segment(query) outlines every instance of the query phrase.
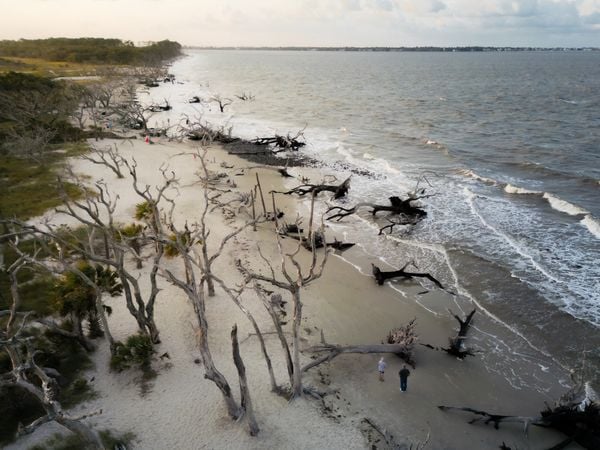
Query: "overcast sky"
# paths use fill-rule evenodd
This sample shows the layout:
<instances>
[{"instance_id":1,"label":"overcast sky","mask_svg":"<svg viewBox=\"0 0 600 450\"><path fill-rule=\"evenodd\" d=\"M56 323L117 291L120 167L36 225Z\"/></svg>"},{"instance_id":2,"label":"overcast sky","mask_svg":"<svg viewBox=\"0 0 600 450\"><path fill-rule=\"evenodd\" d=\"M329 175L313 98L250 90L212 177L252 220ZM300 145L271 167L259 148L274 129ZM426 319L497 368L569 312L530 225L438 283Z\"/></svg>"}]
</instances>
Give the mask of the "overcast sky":
<instances>
[{"instance_id":1,"label":"overcast sky","mask_svg":"<svg viewBox=\"0 0 600 450\"><path fill-rule=\"evenodd\" d=\"M114 37L135 41L170 39L186 45L215 46L444 46L479 45L510 46L600 46L600 0L87 0L0 0L0 39L91 36L96 37Z\"/></svg>"}]
</instances>

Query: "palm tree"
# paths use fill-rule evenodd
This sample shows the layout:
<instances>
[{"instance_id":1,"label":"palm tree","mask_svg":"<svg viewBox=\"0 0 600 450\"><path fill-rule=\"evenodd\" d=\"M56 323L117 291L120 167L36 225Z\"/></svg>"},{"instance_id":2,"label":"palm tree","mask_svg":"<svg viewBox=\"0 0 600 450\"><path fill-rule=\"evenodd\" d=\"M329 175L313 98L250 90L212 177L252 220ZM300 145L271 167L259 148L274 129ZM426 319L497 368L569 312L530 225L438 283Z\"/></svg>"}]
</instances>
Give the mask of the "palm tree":
<instances>
[{"instance_id":1,"label":"palm tree","mask_svg":"<svg viewBox=\"0 0 600 450\"><path fill-rule=\"evenodd\" d=\"M90 338L101 337L103 333L96 305L97 297L97 292L104 293L114 296L122 294L122 286L115 272L98 264L92 265L87 261L81 260L75 263L76 271L67 272L55 283L55 306L60 315L70 318L74 330L79 336L83 336L83 321L87 319L89 328L88 334ZM98 287L98 291L84 281L76 272L80 272ZM111 314L111 308L104 306L107 313Z\"/></svg>"}]
</instances>

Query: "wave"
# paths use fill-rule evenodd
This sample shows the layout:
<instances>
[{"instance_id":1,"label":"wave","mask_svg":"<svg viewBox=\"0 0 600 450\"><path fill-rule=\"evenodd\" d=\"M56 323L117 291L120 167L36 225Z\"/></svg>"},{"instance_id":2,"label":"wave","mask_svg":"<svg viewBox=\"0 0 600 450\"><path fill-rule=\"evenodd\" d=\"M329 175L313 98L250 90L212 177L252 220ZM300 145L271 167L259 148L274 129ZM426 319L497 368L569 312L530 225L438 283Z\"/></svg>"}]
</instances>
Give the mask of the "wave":
<instances>
[{"instance_id":1,"label":"wave","mask_svg":"<svg viewBox=\"0 0 600 450\"><path fill-rule=\"evenodd\" d=\"M573 216L580 215L585 215L590 213L588 211L580 207L562 199L552 194L546 192L543 194L543 198L546 199L553 209L562 212L566 213Z\"/></svg>"},{"instance_id":2,"label":"wave","mask_svg":"<svg viewBox=\"0 0 600 450\"><path fill-rule=\"evenodd\" d=\"M563 283L565 282L557 278L550 273L524 248L514 239L509 235L500 230L488 222L482 215L477 208L474 200L478 196L466 188L464 188L465 196L473 215L477 217L483 225L492 231L496 235L506 242L520 255L530 262L533 267L547 278L555 282Z\"/></svg>"},{"instance_id":3,"label":"wave","mask_svg":"<svg viewBox=\"0 0 600 450\"><path fill-rule=\"evenodd\" d=\"M536 191L530 190L509 184L504 185L504 191L510 194L533 195L541 196L543 198L548 201L551 207L556 210L573 216L582 215L587 215L590 213L583 208L560 198L553 194L546 192Z\"/></svg>"},{"instance_id":4,"label":"wave","mask_svg":"<svg viewBox=\"0 0 600 450\"><path fill-rule=\"evenodd\" d=\"M544 193L539 191L535 191L529 190L516 186L514 186L510 184L506 184L504 188L504 191L510 194L514 194L533 195L543 195Z\"/></svg>"},{"instance_id":5,"label":"wave","mask_svg":"<svg viewBox=\"0 0 600 450\"><path fill-rule=\"evenodd\" d=\"M558 97L557 99L562 102L574 105L580 104L576 101L570 100Z\"/></svg>"},{"instance_id":6,"label":"wave","mask_svg":"<svg viewBox=\"0 0 600 450\"><path fill-rule=\"evenodd\" d=\"M489 185L497 185L499 182L493 179L484 177L479 175L473 171L469 169L463 169L459 171L459 173L467 177L469 177L483 182Z\"/></svg>"},{"instance_id":7,"label":"wave","mask_svg":"<svg viewBox=\"0 0 600 450\"><path fill-rule=\"evenodd\" d=\"M587 227L590 232L596 237L600 239L600 221L591 216L592 215L586 215L580 222L583 226Z\"/></svg>"}]
</instances>

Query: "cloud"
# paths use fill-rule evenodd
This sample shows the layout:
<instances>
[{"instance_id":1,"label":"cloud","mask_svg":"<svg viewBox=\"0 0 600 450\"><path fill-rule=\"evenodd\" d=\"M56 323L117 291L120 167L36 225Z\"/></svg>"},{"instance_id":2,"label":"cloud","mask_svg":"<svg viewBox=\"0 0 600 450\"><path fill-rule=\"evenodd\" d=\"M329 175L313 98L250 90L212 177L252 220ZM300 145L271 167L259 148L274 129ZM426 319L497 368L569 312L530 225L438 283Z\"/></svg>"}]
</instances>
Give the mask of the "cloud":
<instances>
[{"instance_id":1,"label":"cloud","mask_svg":"<svg viewBox=\"0 0 600 450\"><path fill-rule=\"evenodd\" d=\"M433 13L436 13L446 9L446 4L438 0L433 0L431 3L429 11Z\"/></svg>"},{"instance_id":2,"label":"cloud","mask_svg":"<svg viewBox=\"0 0 600 450\"><path fill-rule=\"evenodd\" d=\"M205 45L384 45L529 45L600 46L600 0L285 0L105 0L0 0L8 5L0 16L0 38L10 39L55 36L110 36L137 41L167 38L176 39L186 44Z\"/></svg>"}]
</instances>

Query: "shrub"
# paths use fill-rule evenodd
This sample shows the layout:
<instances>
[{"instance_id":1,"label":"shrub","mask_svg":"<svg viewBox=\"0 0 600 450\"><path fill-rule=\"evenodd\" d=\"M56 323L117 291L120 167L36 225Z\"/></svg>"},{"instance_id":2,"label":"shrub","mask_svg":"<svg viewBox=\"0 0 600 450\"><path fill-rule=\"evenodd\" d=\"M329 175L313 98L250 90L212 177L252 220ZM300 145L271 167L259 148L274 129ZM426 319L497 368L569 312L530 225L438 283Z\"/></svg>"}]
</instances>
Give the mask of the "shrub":
<instances>
[{"instance_id":1,"label":"shrub","mask_svg":"<svg viewBox=\"0 0 600 450\"><path fill-rule=\"evenodd\" d=\"M115 352L110 361L110 369L118 372L133 367L137 367L143 370L149 369L155 351L150 337L139 333L128 337L125 343L115 342Z\"/></svg>"}]
</instances>

